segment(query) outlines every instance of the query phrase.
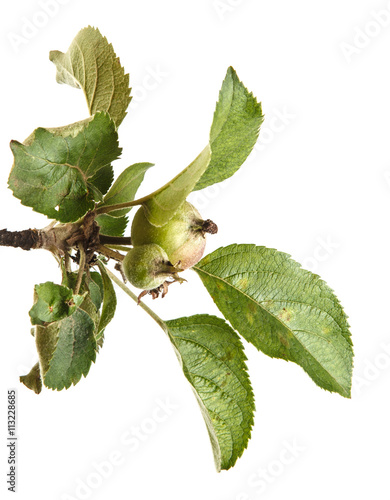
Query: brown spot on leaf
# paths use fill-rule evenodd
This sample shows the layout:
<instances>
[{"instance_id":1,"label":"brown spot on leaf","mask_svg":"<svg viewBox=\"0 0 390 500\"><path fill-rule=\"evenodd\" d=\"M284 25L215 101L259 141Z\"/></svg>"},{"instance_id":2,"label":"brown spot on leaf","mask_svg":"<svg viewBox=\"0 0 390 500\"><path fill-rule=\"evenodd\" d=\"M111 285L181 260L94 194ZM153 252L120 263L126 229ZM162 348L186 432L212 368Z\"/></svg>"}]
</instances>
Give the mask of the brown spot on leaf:
<instances>
[{"instance_id":1,"label":"brown spot on leaf","mask_svg":"<svg viewBox=\"0 0 390 500\"><path fill-rule=\"evenodd\" d=\"M279 319L284 322L288 322L291 321L292 315L292 311L289 310L285 308L283 308L281 312L278 316Z\"/></svg>"},{"instance_id":2,"label":"brown spot on leaf","mask_svg":"<svg viewBox=\"0 0 390 500\"><path fill-rule=\"evenodd\" d=\"M245 290L247 289L248 285L248 278L244 277L237 281L237 285L240 289Z\"/></svg>"},{"instance_id":3,"label":"brown spot on leaf","mask_svg":"<svg viewBox=\"0 0 390 500\"><path fill-rule=\"evenodd\" d=\"M279 338L280 342L284 347L289 348L289 342L283 335L279 335Z\"/></svg>"},{"instance_id":4,"label":"brown spot on leaf","mask_svg":"<svg viewBox=\"0 0 390 500\"><path fill-rule=\"evenodd\" d=\"M233 351L230 351L230 350L226 352L225 355L220 358L223 361L227 361L232 360L234 356Z\"/></svg>"}]
</instances>

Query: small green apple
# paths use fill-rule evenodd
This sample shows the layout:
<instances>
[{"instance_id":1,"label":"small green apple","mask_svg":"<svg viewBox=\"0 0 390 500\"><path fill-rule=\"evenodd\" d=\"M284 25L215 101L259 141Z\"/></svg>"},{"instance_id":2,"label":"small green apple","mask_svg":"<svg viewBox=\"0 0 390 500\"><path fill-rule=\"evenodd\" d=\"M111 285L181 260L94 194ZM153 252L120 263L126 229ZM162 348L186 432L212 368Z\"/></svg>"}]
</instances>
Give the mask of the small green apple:
<instances>
[{"instance_id":1,"label":"small green apple","mask_svg":"<svg viewBox=\"0 0 390 500\"><path fill-rule=\"evenodd\" d=\"M184 270L193 266L202 258L205 248L206 243L205 232L213 233L217 232L217 226L209 220L204 221L196 208L190 202L185 201L170 220L164 225L160 227L155 226L149 222L145 214L144 208L141 206L135 215L132 224L131 233L132 245L136 246L154 243L164 249L170 262Z\"/></svg>"},{"instance_id":2,"label":"small green apple","mask_svg":"<svg viewBox=\"0 0 390 500\"><path fill-rule=\"evenodd\" d=\"M182 270L175 267L171 264L165 251L158 244L147 244L134 247L128 251L122 263L124 273L126 277L133 286L145 290L150 290L158 288L161 285L169 278L180 281L176 273Z\"/></svg>"}]
</instances>

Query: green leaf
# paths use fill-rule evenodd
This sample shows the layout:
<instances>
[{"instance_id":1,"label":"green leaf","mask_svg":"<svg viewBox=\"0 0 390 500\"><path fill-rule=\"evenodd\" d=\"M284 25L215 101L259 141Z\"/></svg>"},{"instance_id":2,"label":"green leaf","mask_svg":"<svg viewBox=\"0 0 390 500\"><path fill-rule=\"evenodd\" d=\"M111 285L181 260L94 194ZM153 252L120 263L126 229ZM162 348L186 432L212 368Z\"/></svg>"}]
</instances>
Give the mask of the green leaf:
<instances>
[{"instance_id":1,"label":"green leaf","mask_svg":"<svg viewBox=\"0 0 390 500\"><path fill-rule=\"evenodd\" d=\"M60 135L41 128L35 129L34 136L27 146L16 141L11 141L11 147L15 160L9 178L9 185L15 196L21 200L22 204L32 207L36 211L42 213L53 219L63 222L74 222L95 206L95 199L94 192L102 186L101 179L97 183L92 190L93 182L99 177L98 173L103 167L106 178L108 171L107 166L120 156L121 150L118 145L117 133L114 124L107 113L98 113L90 121L85 123L76 135Z\"/></svg>"},{"instance_id":2,"label":"green leaf","mask_svg":"<svg viewBox=\"0 0 390 500\"><path fill-rule=\"evenodd\" d=\"M117 302L115 291L111 280L108 275L104 266L99 260L98 265L101 275L103 283L104 294L102 310L99 325L97 329L97 334L96 338L99 339L107 325L108 325L114 316L116 308Z\"/></svg>"},{"instance_id":3,"label":"green leaf","mask_svg":"<svg viewBox=\"0 0 390 500\"><path fill-rule=\"evenodd\" d=\"M193 269L197 272L221 312L236 330L249 342L269 356L293 361L301 366L318 385L327 390L337 392L345 397L350 397L353 353L347 317L332 290L316 275L303 269L286 254L268 248L251 245L232 245L217 250L203 258Z\"/></svg>"},{"instance_id":4,"label":"green leaf","mask_svg":"<svg viewBox=\"0 0 390 500\"><path fill-rule=\"evenodd\" d=\"M80 291L83 295L84 299L80 306L80 308L86 312L94 322L96 330L100 321L100 315L99 310L103 301L104 290L102 277L100 273L95 271L90 273L88 280L86 273L83 273L80 289ZM78 272L65 272L63 274L62 284L73 290L75 289L78 277Z\"/></svg>"},{"instance_id":5,"label":"green leaf","mask_svg":"<svg viewBox=\"0 0 390 500\"><path fill-rule=\"evenodd\" d=\"M118 217L113 217L107 214L103 214L96 217L95 219L97 223L100 227L100 234L111 236L123 236L125 231L128 224L128 216Z\"/></svg>"},{"instance_id":6,"label":"green leaf","mask_svg":"<svg viewBox=\"0 0 390 500\"><path fill-rule=\"evenodd\" d=\"M70 137L74 138L75 137L86 128L86 127L95 117L87 117L89 118L74 123L59 127L48 127L44 129L54 135L60 137ZM29 135L22 143L26 146L30 146L34 142L35 138L35 131Z\"/></svg>"},{"instance_id":7,"label":"green leaf","mask_svg":"<svg viewBox=\"0 0 390 500\"><path fill-rule=\"evenodd\" d=\"M89 179L88 186L96 197L94 198L98 201L102 201L102 196L108 191L113 181L114 175L112 165L106 165L98 170L95 175ZM93 116L78 122L65 126L53 128L46 128L44 129L57 137L64 137L62 138L70 137L75 138L79 133L83 133L84 128L96 117ZM35 141L35 131L23 142L24 146L29 146Z\"/></svg>"},{"instance_id":8,"label":"green leaf","mask_svg":"<svg viewBox=\"0 0 390 500\"><path fill-rule=\"evenodd\" d=\"M88 280L85 272L83 275L80 290L85 298L80 307L84 311L88 314L94 323L94 334L96 342L96 350L102 347L104 339L104 329L112 318L115 311L116 303L116 297L114 292L110 287L111 283L105 283L101 273L92 270L89 274ZM63 268L63 278L62 283L73 290L77 284L78 272L67 272ZM103 303L103 308L100 315L100 310Z\"/></svg>"},{"instance_id":9,"label":"green leaf","mask_svg":"<svg viewBox=\"0 0 390 500\"><path fill-rule=\"evenodd\" d=\"M46 282L42 284L36 285L34 290L36 299L35 303L29 312L32 325L41 325L60 320L75 313L76 308L80 306L86 296L82 295L74 295L72 291L67 287L55 284L52 282Z\"/></svg>"},{"instance_id":10,"label":"green leaf","mask_svg":"<svg viewBox=\"0 0 390 500\"><path fill-rule=\"evenodd\" d=\"M44 385L52 389L61 390L76 384L84 376L88 374L91 364L96 360L96 341L94 335L95 324L89 315L79 307L72 315L47 326L36 326L35 338Z\"/></svg>"},{"instance_id":11,"label":"green leaf","mask_svg":"<svg viewBox=\"0 0 390 500\"><path fill-rule=\"evenodd\" d=\"M90 276L91 280L88 284L89 291L90 293L90 297L97 311L99 310L103 301L103 296L104 292L102 276L99 272L90 272ZM84 287L83 283L81 287ZM86 288L82 288L83 290Z\"/></svg>"},{"instance_id":12,"label":"green leaf","mask_svg":"<svg viewBox=\"0 0 390 500\"><path fill-rule=\"evenodd\" d=\"M113 169L111 165L106 165L97 171L97 173L90 179L89 183L96 187L102 195L106 194L110 187L113 181L114 177Z\"/></svg>"},{"instance_id":13,"label":"green leaf","mask_svg":"<svg viewBox=\"0 0 390 500\"><path fill-rule=\"evenodd\" d=\"M22 383L28 388L38 394L41 392L42 388L42 382L40 374L40 370L39 363L36 363L27 375L21 376L20 377L20 382Z\"/></svg>"},{"instance_id":14,"label":"green leaf","mask_svg":"<svg viewBox=\"0 0 390 500\"><path fill-rule=\"evenodd\" d=\"M171 219L180 206L186 199L189 194L193 189L195 185L206 169L210 160L210 151L209 146L207 146L194 161L173 179L161 188L140 200L144 207L146 216L151 223L156 226L163 226Z\"/></svg>"},{"instance_id":15,"label":"green leaf","mask_svg":"<svg viewBox=\"0 0 390 500\"><path fill-rule=\"evenodd\" d=\"M127 168L121 173L112 186L110 190L106 195L103 203L98 207L115 205L117 204L129 202L134 200L137 191L144 178L146 172L150 167L155 166L151 163L136 163ZM127 208L109 212L111 217L121 217L125 215L130 211L132 207Z\"/></svg>"},{"instance_id":16,"label":"green leaf","mask_svg":"<svg viewBox=\"0 0 390 500\"><path fill-rule=\"evenodd\" d=\"M199 190L229 178L240 168L252 150L258 138L260 127L264 119L261 106L253 95L249 92L238 78L234 69L229 67L221 88L210 132L211 159L207 169L195 186L193 190Z\"/></svg>"},{"instance_id":17,"label":"green leaf","mask_svg":"<svg viewBox=\"0 0 390 500\"><path fill-rule=\"evenodd\" d=\"M94 332L95 339L98 347L102 347L103 343L103 332L99 332L99 327L101 315L99 311L102 305L104 297L104 288L102 276L99 272L93 271L89 275L88 280L85 272L83 275L80 290L85 298L80 307L84 311L90 316L95 325ZM67 272L63 269L63 277L62 284L65 285L74 290L77 282L78 276L78 272Z\"/></svg>"},{"instance_id":18,"label":"green leaf","mask_svg":"<svg viewBox=\"0 0 390 500\"><path fill-rule=\"evenodd\" d=\"M245 362L246 358L239 337L225 321L214 316L204 315L198 315L190 317L166 321L166 331L175 349L185 375L192 387L199 404L207 427L213 450L216 467L218 471L232 467L247 446L253 424L254 398Z\"/></svg>"},{"instance_id":19,"label":"green leaf","mask_svg":"<svg viewBox=\"0 0 390 500\"><path fill-rule=\"evenodd\" d=\"M98 111L108 112L116 125L118 127L126 115L126 111L130 101L129 75L125 73L119 59L116 55L111 44L101 34L98 29L89 26L81 30L72 42L67 52L51 51L49 57L56 66L57 71L56 78L58 83L64 83L76 88L82 88L86 98L90 114L94 115Z\"/></svg>"}]
</instances>

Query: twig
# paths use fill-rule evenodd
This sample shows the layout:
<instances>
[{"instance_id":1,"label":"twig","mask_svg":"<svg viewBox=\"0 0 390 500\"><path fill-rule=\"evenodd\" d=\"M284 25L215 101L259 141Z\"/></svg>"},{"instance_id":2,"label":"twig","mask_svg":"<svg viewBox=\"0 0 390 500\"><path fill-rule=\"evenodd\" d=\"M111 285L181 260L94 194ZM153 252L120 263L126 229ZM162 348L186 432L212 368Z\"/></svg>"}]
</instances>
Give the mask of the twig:
<instances>
[{"instance_id":1,"label":"twig","mask_svg":"<svg viewBox=\"0 0 390 500\"><path fill-rule=\"evenodd\" d=\"M110 236L102 234L99 235L100 242L101 244L105 244L110 246L115 245L132 245L130 237L120 237Z\"/></svg>"},{"instance_id":2,"label":"twig","mask_svg":"<svg viewBox=\"0 0 390 500\"><path fill-rule=\"evenodd\" d=\"M76 296L79 292L81 285L83 277L86 260L86 256L84 248L80 244L79 248L80 256L79 264L79 268L76 285L75 288L75 294Z\"/></svg>"},{"instance_id":3,"label":"twig","mask_svg":"<svg viewBox=\"0 0 390 500\"><path fill-rule=\"evenodd\" d=\"M105 246L101 244L97 246L97 251L102 254L109 258L122 262L125 256L122 254Z\"/></svg>"},{"instance_id":4,"label":"twig","mask_svg":"<svg viewBox=\"0 0 390 500\"><path fill-rule=\"evenodd\" d=\"M42 232L36 229L30 229L19 231L9 231L6 229L2 229L0 232L0 246L8 246L16 248L22 248L23 250L27 250L34 249L42 247Z\"/></svg>"},{"instance_id":5,"label":"twig","mask_svg":"<svg viewBox=\"0 0 390 500\"><path fill-rule=\"evenodd\" d=\"M122 283L120 279L106 267L107 273L112 280L133 300L143 309L147 312L148 315L152 317L163 330L169 335L165 322L153 311L143 302L139 300L137 296L123 283Z\"/></svg>"}]
</instances>

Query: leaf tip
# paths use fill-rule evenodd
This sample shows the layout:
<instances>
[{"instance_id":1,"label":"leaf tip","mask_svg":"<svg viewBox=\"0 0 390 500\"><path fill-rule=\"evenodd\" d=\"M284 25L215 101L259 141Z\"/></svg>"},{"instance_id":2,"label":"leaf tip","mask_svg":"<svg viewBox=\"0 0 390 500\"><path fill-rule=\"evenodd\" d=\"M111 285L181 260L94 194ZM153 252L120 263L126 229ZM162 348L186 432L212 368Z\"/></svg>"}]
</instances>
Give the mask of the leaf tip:
<instances>
[{"instance_id":1,"label":"leaf tip","mask_svg":"<svg viewBox=\"0 0 390 500\"><path fill-rule=\"evenodd\" d=\"M49 52L49 60L54 63L56 58L61 55L63 55L63 53L61 51L57 50L53 50Z\"/></svg>"},{"instance_id":2,"label":"leaf tip","mask_svg":"<svg viewBox=\"0 0 390 500\"><path fill-rule=\"evenodd\" d=\"M9 144L11 150L13 151L20 147L22 145L19 141L15 140L11 140Z\"/></svg>"}]
</instances>

